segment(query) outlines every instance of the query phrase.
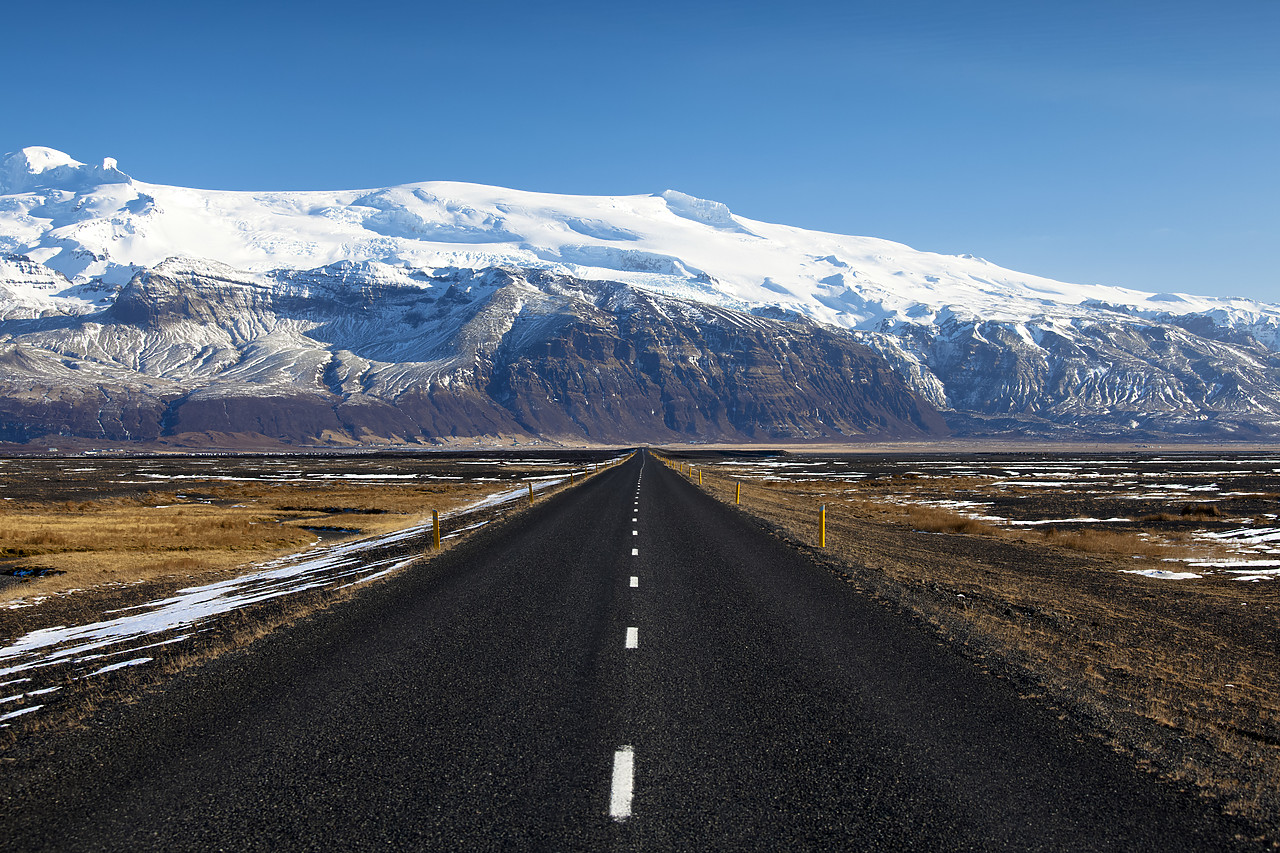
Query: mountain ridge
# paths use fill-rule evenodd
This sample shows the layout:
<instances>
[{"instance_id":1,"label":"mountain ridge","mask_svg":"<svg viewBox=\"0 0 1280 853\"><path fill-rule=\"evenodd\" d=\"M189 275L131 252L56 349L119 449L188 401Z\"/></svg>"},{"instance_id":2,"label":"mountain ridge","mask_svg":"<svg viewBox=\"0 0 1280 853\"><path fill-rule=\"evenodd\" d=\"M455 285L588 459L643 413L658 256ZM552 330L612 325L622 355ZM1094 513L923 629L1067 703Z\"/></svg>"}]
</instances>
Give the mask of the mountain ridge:
<instances>
[{"instance_id":1,"label":"mountain ridge","mask_svg":"<svg viewBox=\"0 0 1280 853\"><path fill-rule=\"evenodd\" d=\"M560 440L778 439L851 440L875 435L1124 436L1256 437L1280 434L1280 306L1253 301L1069 284L1006 270L974 256L942 256L883 240L815 232L742 218L722 204L670 190L647 196L564 196L442 181L349 191L265 193L194 190L137 182L108 158L92 167L52 149L25 149L0 161L0 346L8 435L91 434L102 419L82 412L113 393L151 439L176 432L258 432L289 442L431 441L468 435L553 436ZM574 375L602 369L611 393L653 413L610 416L620 429L585 411L587 392ZM635 366L664 347L701 366L696 372L667 364L653 376ZM294 430L246 401L292 399ZM739 329L744 364L728 359L710 329ZM607 355L609 347L631 348L633 365ZM843 384L876 376L876 393ZM29 400L36 386L61 407ZM133 433L119 426L99 429L99 436ZM573 376L545 352L559 352Z\"/></svg>"}]
</instances>

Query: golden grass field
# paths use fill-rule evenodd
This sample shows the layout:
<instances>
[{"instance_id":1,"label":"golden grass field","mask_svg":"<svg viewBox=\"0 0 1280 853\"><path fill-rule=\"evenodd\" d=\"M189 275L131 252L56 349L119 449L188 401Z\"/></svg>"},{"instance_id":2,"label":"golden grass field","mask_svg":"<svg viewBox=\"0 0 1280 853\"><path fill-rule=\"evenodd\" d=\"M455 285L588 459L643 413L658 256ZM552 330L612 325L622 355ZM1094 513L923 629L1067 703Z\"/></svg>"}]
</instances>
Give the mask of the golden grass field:
<instances>
[{"instance_id":1,"label":"golden grass field","mask_svg":"<svg viewBox=\"0 0 1280 853\"><path fill-rule=\"evenodd\" d=\"M918 618L985 668L1014 677L1026 696L1044 700L1142 765L1219 797L1230 811L1273 822L1280 806L1280 591L1277 580L1251 584L1207 577L1189 584L1125 573L1136 567L1166 568L1169 556L1213 556L1210 547L1167 528L1183 515L1176 510L1134 518L1126 530L1022 529L1000 526L944 509L910 503L982 489L984 483L967 478L893 478L833 483L830 479L769 482L747 479L699 460L703 489L723 502L734 503L741 483L741 508L803 546L860 589ZM818 549L818 506L827 504L826 548ZM678 471L684 462L667 459Z\"/></svg>"},{"instance_id":2,"label":"golden grass field","mask_svg":"<svg viewBox=\"0 0 1280 853\"><path fill-rule=\"evenodd\" d=\"M212 571L232 569L308 548L322 536L329 542L345 535L335 531L316 532L306 527L352 530L347 536L368 536L407 527L430 518L432 510L448 512L512 484L482 483L411 486L386 485L231 483L197 481L183 484L185 492L199 495L199 499L169 491L152 491L136 497L110 497L94 500L0 502L0 559L5 565L50 569L64 573L35 578L0 591L0 601L110 584L128 584L171 576L187 577Z\"/></svg>"}]
</instances>

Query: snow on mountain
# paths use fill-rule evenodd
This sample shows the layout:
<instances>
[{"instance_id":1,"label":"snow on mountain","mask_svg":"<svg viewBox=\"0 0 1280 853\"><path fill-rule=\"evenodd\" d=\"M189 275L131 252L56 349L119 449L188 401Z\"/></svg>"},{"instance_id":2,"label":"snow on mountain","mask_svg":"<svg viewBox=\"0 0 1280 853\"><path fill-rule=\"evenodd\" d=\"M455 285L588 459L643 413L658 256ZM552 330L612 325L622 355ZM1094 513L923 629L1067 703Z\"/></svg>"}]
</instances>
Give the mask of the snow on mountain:
<instances>
[{"instance_id":1,"label":"snow on mountain","mask_svg":"<svg viewBox=\"0 0 1280 853\"><path fill-rule=\"evenodd\" d=\"M5 157L0 166L0 194L17 194L48 190L89 191L102 184L129 183L129 177L118 170L116 162L113 158L105 158L100 166L88 166L55 149L40 147L29 147Z\"/></svg>"},{"instance_id":2,"label":"snow on mountain","mask_svg":"<svg viewBox=\"0 0 1280 853\"><path fill-rule=\"evenodd\" d=\"M937 434L1079 436L1247 436L1280 434L1280 306L1253 301L1064 283L1004 269L978 257L931 254L885 240L811 231L739 217L722 204L673 191L637 196L569 196L440 181L344 192L228 192L143 183L121 172L113 159L89 166L50 148L28 148L0 160L0 437L27 441L49 432L132 439L208 431L267 435L292 442L414 441L437 436L515 435L622 441L718 436L729 440Z\"/></svg>"},{"instance_id":3,"label":"snow on mountain","mask_svg":"<svg viewBox=\"0 0 1280 853\"><path fill-rule=\"evenodd\" d=\"M189 189L146 183L129 178L108 158L101 167L87 166L51 148L29 148L6 157L0 167L0 252L24 255L80 284L95 279L116 285L174 255L198 255L244 270L311 269L343 261L370 261L425 270L501 266L540 268L585 278L616 280L683 298L739 309L772 306L834 326L867 330L893 322L928 323L949 312L987 320L1024 321L1047 314L1083 315L1105 304L1153 315L1215 312L1228 320L1280 318L1280 308L1243 300L1147 293L1116 287L1069 284L1007 270L976 257L938 255L880 239L823 233L750 220L731 213L725 205L669 190L656 195L615 197L554 195L451 182L428 182L380 189L327 192L236 192Z\"/></svg>"}]
</instances>

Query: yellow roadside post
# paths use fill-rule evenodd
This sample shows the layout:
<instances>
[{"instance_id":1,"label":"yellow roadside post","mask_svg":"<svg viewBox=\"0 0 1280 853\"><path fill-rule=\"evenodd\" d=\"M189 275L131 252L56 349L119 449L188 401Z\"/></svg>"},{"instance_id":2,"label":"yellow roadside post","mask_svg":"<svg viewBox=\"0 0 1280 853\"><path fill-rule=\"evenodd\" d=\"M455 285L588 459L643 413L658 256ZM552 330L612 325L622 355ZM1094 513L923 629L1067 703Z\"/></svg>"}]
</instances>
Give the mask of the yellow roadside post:
<instances>
[{"instance_id":1,"label":"yellow roadside post","mask_svg":"<svg viewBox=\"0 0 1280 853\"><path fill-rule=\"evenodd\" d=\"M819 547L825 548L826 544L826 505L822 504L820 509L819 518Z\"/></svg>"},{"instance_id":2,"label":"yellow roadside post","mask_svg":"<svg viewBox=\"0 0 1280 853\"><path fill-rule=\"evenodd\" d=\"M736 485L736 491L735 504L740 506L741 488L741 482Z\"/></svg>"},{"instance_id":3,"label":"yellow roadside post","mask_svg":"<svg viewBox=\"0 0 1280 853\"><path fill-rule=\"evenodd\" d=\"M700 468L698 471L698 481L699 485L702 485L703 480L703 476L702 471Z\"/></svg>"},{"instance_id":4,"label":"yellow roadside post","mask_svg":"<svg viewBox=\"0 0 1280 853\"><path fill-rule=\"evenodd\" d=\"M571 471L569 474L570 485L574 485L574 473Z\"/></svg>"},{"instance_id":5,"label":"yellow roadside post","mask_svg":"<svg viewBox=\"0 0 1280 853\"><path fill-rule=\"evenodd\" d=\"M527 482L529 502L532 505L534 501L533 486L531 481Z\"/></svg>"},{"instance_id":6,"label":"yellow roadside post","mask_svg":"<svg viewBox=\"0 0 1280 853\"><path fill-rule=\"evenodd\" d=\"M441 546L441 539L439 519L439 512L433 509L433 542L435 550L439 550Z\"/></svg>"}]
</instances>

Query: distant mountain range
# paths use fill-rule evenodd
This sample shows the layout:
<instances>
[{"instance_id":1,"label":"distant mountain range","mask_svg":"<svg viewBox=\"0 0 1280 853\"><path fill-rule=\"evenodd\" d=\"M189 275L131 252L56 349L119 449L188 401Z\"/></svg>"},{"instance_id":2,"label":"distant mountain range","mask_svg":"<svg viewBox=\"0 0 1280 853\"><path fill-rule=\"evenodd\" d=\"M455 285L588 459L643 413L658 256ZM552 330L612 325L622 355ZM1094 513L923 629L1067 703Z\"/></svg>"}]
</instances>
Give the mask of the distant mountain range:
<instances>
[{"instance_id":1,"label":"distant mountain range","mask_svg":"<svg viewBox=\"0 0 1280 853\"><path fill-rule=\"evenodd\" d=\"M720 204L675 192L625 197L562 196L451 182L335 192L224 192L146 184L128 177L112 160L88 166L50 148L28 148L0 160L0 441L162 442L319 445L453 443L500 440L623 443L679 441L779 441L992 436L1072 439L1253 438L1280 436L1280 306L1250 301L1066 284L1003 269L979 258L926 253L884 240L828 234L744 219Z\"/></svg>"}]
</instances>

